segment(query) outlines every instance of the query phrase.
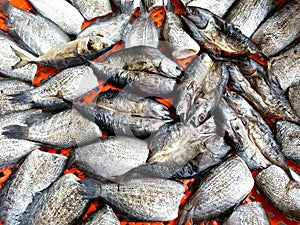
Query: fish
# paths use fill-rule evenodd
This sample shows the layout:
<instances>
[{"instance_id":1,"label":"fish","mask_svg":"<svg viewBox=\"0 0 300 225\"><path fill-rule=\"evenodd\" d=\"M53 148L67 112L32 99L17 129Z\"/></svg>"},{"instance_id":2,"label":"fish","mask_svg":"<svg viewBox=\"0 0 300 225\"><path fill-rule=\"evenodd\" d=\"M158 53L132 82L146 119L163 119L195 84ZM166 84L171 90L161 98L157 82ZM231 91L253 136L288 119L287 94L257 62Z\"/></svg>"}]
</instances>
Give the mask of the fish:
<instances>
[{"instance_id":1,"label":"fish","mask_svg":"<svg viewBox=\"0 0 300 225\"><path fill-rule=\"evenodd\" d=\"M297 125L293 123L286 121L277 121L276 126L276 137L284 155L288 158L296 162L300 165L300 126Z\"/></svg>"},{"instance_id":2,"label":"fish","mask_svg":"<svg viewBox=\"0 0 300 225\"><path fill-rule=\"evenodd\" d=\"M300 43L298 43L298 44L289 49L282 52L277 56L274 57L270 59L269 64L269 68L270 72L274 74L278 81L283 91L286 91L289 87L300 83L300 79L298 75L300 72Z\"/></svg>"},{"instance_id":3,"label":"fish","mask_svg":"<svg viewBox=\"0 0 300 225\"><path fill-rule=\"evenodd\" d=\"M66 225L74 223L84 212L87 208L89 199L84 198L83 192L84 188L79 179L73 174L66 174L61 177L47 189L42 192L34 201L26 214L27 222L26 219L24 224L32 225L37 224L46 224L53 225L55 224Z\"/></svg>"},{"instance_id":4,"label":"fish","mask_svg":"<svg viewBox=\"0 0 300 225\"><path fill-rule=\"evenodd\" d=\"M62 148L66 148L78 146L81 146L85 144L98 139L102 136L102 132L96 124L82 117L80 113L73 109L67 109L63 111L55 114L43 113L38 116L34 115L26 121L26 126L22 126L16 125L8 126L4 128L5 130L2 134L9 138L29 140L41 143L55 147Z\"/></svg>"},{"instance_id":5,"label":"fish","mask_svg":"<svg viewBox=\"0 0 300 225\"><path fill-rule=\"evenodd\" d=\"M265 158L273 164L278 166L282 168L290 178L291 180L287 189L297 185L297 181L295 181L291 173L290 169L282 152L278 144L275 139L274 135L269 127L262 117L243 97L232 91L226 91L225 95L225 99L230 106L236 113L241 120L245 125L252 141L259 149Z\"/></svg>"},{"instance_id":6,"label":"fish","mask_svg":"<svg viewBox=\"0 0 300 225\"><path fill-rule=\"evenodd\" d=\"M39 65L43 65L50 66L58 68L65 68L78 65L85 64L87 60L98 56L104 53L110 49L114 43L110 40L100 36L92 36L88 37L77 39L67 43L56 46L52 48L46 53L38 57L32 56L28 56L20 51L13 48L13 50L15 53L21 60L15 64L12 68L17 69L26 65L29 63L34 63Z\"/></svg>"},{"instance_id":7,"label":"fish","mask_svg":"<svg viewBox=\"0 0 300 225\"><path fill-rule=\"evenodd\" d=\"M143 221L167 221L175 219L178 215L178 208L184 193L184 184L170 180L155 178L144 178L142 179L133 179L121 184L111 183L105 183L91 179L88 179L81 181L85 186L85 196L88 198L93 198L100 197L111 204L115 208L121 212L126 214L130 217Z\"/></svg>"},{"instance_id":8,"label":"fish","mask_svg":"<svg viewBox=\"0 0 300 225\"><path fill-rule=\"evenodd\" d=\"M135 9L135 8L139 7L139 2L138 2L135 0L111 0L111 1L116 8L120 11L120 13L128 14L128 15L132 14Z\"/></svg>"},{"instance_id":9,"label":"fish","mask_svg":"<svg viewBox=\"0 0 300 225\"><path fill-rule=\"evenodd\" d=\"M197 7L187 7L185 12L182 17L184 25L186 26L191 37L195 39L201 47L217 57L228 56L233 57L237 57L243 55L255 54L256 55L262 56L261 52L255 44L237 28L232 24L219 17L208 10Z\"/></svg>"},{"instance_id":10,"label":"fish","mask_svg":"<svg viewBox=\"0 0 300 225\"><path fill-rule=\"evenodd\" d=\"M300 82L299 85L295 85L290 87L288 90L288 98L290 103L292 107L295 111L298 116L300 117L300 102L298 97L300 94Z\"/></svg>"},{"instance_id":11,"label":"fish","mask_svg":"<svg viewBox=\"0 0 300 225\"><path fill-rule=\"evenodd\" d=\"M148 143L145 141L134 138L118 136L115 137L109 137L94 143L77 148L71 153L70 164L76 164L80 170L87 174L96 179L105 180L105 179L110 180L111 177L118 176L122 175L131 169L136 167L146 162L149 154Z\"/></svg>"},{"instance_id":12,"label":"fish","mask_svg":"<svg viewBox=\"0 0 300 225\"><path fill-rule=\"evenodd\" d=\"M99 106L111 108L121 112L126 112L144 117L150 118L165 119L170 119L170 112L168 111L168 107L152 99L139 96L133 93L130 93L123 90L119 91L115 90L107 90L109 91L102 92L97 95L95 104Z\"/></svg>"},{"instance_id":13,"label":"fish","mask_svg":"<svg viewBox=\"0 0 300 225\"><path fill-rule=\"evenodd\" d=\"M87 0L89 1L83 0L70 0L71 3L78 9L85 19L90 20L96 17L108 15L108 14L112 13L112 8L109 0Z\"/></svg>"},{"instance_id":14,"label":"fish","mask_svg":"<svg viewBox=\"0 0 300 225\"><path fill-rule=\"evenodd\" d=\"M0 35L0 50L1 48L0 55L0 74L7 77L13 78L17 78L24 81L29 82L33 82L34 77L37 71L37 67L36 65L31 63L27 65L23 68L17 69L12 69L12 65L13 66L21 59L15 54L16 53L12 50L15 49L23 54L29 56L27 57L32 57L32 55L28 52L22 48L12 40L9 36L5 34L1 30Z\"/></svg>"},{"instance_id":15,"label":"fish","mask_svg":"<svg viewBox=\"0 0 300 225\"><path fill-rule=\"evenodd\" d=\"M180 18L174 13L174 8L171 1L169 0L168 6L168 10L166 13L165 21L162 28L162 35L163 39L168 43L166 43L172 54L172 57L179 59L183 59L196 54L200 51L200 47L195 40L192 39L187 33L184 29L183 25Z\"/></svg>"},{"instance_id":16,"label":"fish","mask_svg":"<svg viewBox=\"0 0 300 225\"><path fill-rule=\"evenodd\" d=\"M44 1L40 0L29 0L30 3L34 8L36 10L41 14L56 24L65 32L69 34L76 35L81 31L81 27L84 20L83 16L79 13L77 9L71 5L68 1L64 0L56 0L49 2L45 3Z\"/></svg>"},{"instance_id":17,"label":"fish","mask_svg":"<svg viewBox=\"0 0 300 225\"><path fill-rule=\"evenodd\" d=\"M251 37L251 40L256 43L263 53L265 55L269 57L275 55L299 37L300 31L300 16L299 12L300 8L299 0L290 0L286 1L284 5L263 23L259 27L254 33Z\"/></svg>"},{"instance_id":18,"label":"fish","mask_svg":"<svg viewBox=\"0 0 300 225\"><path fill-rule=\"evenodd\" d=\"M53 47L70 41L70 37L55 24L49 20L42 16L38 14L33 14L22 10L15 7L10 4L8 0L3 0L0 5L0 11L7 15L8 19L6 20L6 24L12 27L11 32L17 35L22 41L31 51L34 55L40 55L44 54L48 51Z\"/></svg>"},{"instance_id":19,"label":"fish","mask_svg":"<svg viewBox=\"0 0 300 225\"><path fill-rule=\"evenodd\" d=\"M228 159L208 172L206 176L201 181L184 206L181 212L179 224L180 225L184 224L184 220L193 219L193 221L203 221L217 218L229 211L233 208L241 203L245 199L252 189L254 185L254 180L249 169L243 160L237 156L235 156Z\"/></svg>"},{"instance_id":20,"label":"fish","mask_svg":"<svg viewBox=\"0 0 300 225\"><path fill-rule=\"evenodd\" d=\"M141 2L140 13L138 18L137 18L130 24L128 24L127 29L126 27L125 33L122 39L123 40L125 49L130 48L136 46L147 46L155 48L157 48L159 44L159 30L147 11L146 7L143 3L141 0Z\"/></svg>"},{"instance_id":21,"label":"fish","mask_svg":"<svg viewBox=\"0 0 300 225\"><path fill-rule=\"evenodd\" d=\"M245 224L254 225L270 225L270 223L265 210L261 203L259 202L251 202L241 205L235 209L233 213L226 219L224 223L221 224L225 225L241 225Z\"/></svg>"},{"instance_id":22,"label":"fish","mask_svg":"<svg viewBox=\"0 0 300 225\"><path fill-rule=\"evenodd\" d=\"M23 157L27 155L31 152L35 150L39 149L40 145L38 143L32 142L26 140L10 139L1 139L0 142L0 168L5 168L9 166L17 163L20 162Z\"/></svg>"},{"instance_id":23,"label":"fish","mask_svg":"<svg viewBox=\"0 0 300 225\"><path fill-rule=\"evenodd\" d=\"M290 180L284 171L278 166L272 165L258 174L255 178L256 184L260 192L265 198L269 202L282 213L286 216L286 217L300 221L300 208L299 204L300 200L300 189L299 187L288 190L284 189L288 184ZM300 180L298 175L294 172L293 174L297 180Z\"/></svg>"},{"instance_id":24,"label":"fish","mask_svg":"<svg viewBox=\"0 0 300 225\"><path fill-rule=\"evenodd\" d=\"M230 0L221 2L217 0L191 0L193 1L182 0L182 2L187 2L186 5L190 7L199 7L205 9L206 9L220 17L223 17L228 10L235 1L236 0Z\"/></svg>"},{"instance_id":25,"label":"fish","mask_svg":"<svg viewBox=\"0 0 300 225\"><path fill-rule=\"evenodd\" d=\"M262 0L255 1L239 0L241 1L236 1L230 9L226 14L225 19L229 22L233 24L246 36L250 38L251 36L265 19L269 13L273 11L275 8L275 2L272 0L266 0L268 1Z\"/></svg>"},{"instance_id":26,"label":"fish","mask_svg":"<svg viewBox=\"0 0 300 225\"><path fill-rule=\"evenodd\" d=\"M80 97L90 91L94 88L98 86L98 79L94 74L92 69L87 66L83 65L80 66L68 68L51 77L47 80L40 86L33 89L16 94L10 95L12 103L25 104L29 104L33 107L37 107L45 109L61 109L67 107L68 105L62 101L60 97L56 97L58 92L61 92L65 99L74 100Z\"/></svg>"},{"instance_id":27,"label":"fish","mask_svg":"<svg viewBox=\"0 0 300 225\"><path fill-rule=\"evenodd\" d=\"M0 217L4 225L5 224L22 224L24 218L22 214L26 212L27 207L33 202L38 193L42 191L51 185L62 173L67 160L67 157L57 154L53 154L36 150L34 150L28 155L24 161L10 179L8 183L6 183L4 187L1 191L2 198L1 199L1 204Z\"/></svg>"},{"instance_id":28,"label":"fish","mask_svg":"<svg viewBox=\"0 0 300 225\"><path fill-rule=\"evenodd\" d=\"M87 218L85 221L83 221L82 225L108 225L106 224L113 225L120 225L120 222L111 208L107 205L105 205L105 206L98 210Z\"/></svg>"}]
</instances>

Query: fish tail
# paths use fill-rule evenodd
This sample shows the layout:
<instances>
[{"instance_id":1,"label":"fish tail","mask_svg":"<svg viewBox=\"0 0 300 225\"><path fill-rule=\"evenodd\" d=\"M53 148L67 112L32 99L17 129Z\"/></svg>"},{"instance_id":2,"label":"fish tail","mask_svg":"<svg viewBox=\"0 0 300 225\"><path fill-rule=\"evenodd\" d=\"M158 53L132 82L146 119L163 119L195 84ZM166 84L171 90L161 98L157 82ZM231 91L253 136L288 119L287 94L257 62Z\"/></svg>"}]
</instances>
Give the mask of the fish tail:
<instances>
[{"instance_id":1,"label":"fish tail","mask_svg":"<svg viewBox=\"0 0 300 225\"><path fill-rule=\"evenodd\" d=\"M76 163L76 159L75 150L71 151L70 152L69 157L67 163L66 164L66 168L69 169Z\"/></svg>"},{"instance_id":2,"label":"fish tail","mask_svg":"<svg viewBox=\"0 0 300 225\"><path fill-rule=\"evenodd\" d=\"M91 199L95 198L100 197L101 193L101 188L100 183L93 179L86 179L84 180L77 181L80 183L84 186L84 191L83 189L82 195L86 197L84 198Z\"/></svg>"},{"instance_id":3,"label":"fish tail","mask_svg":"<svg viewBox=\"0 0 300 225\"><path fill-rule=\"evenodd\" d=\"M174 12L174 6L172 2L172 0L167 0L167 10L165 11Z\"/></svg>"},{"instance_id":4,"label":"fish tail","mask_svg":"<svg viewBox=\"0 0 300 225\"><path fill-rule=\"evenodd\" d=\"M31 93L26 91L21 93L16 94L8 95L13 98L9 100L13 103L25 104L29 103L33 103L33 98L32 100Z\"/></svg>"},{"instance_id":5,"label":"fish tail","mask_svg":"<svg viewBox=\"0 0 300 225\"><path fill-rule=\"evenodd\" d=\"M148 9L144 1L145 0L140 0L140 13L144 14L148 12Z\"/></svg>"},{"instance_id":6,"label":"fish tail","mask_svg":"<svg viewBox=\"0 0 300 225\"><path fill-rule=\"evenodd\" d=\"M184 225L186 220L187 223L190 219L189 212L189 210L185 209L183 209L180 214L180 218L178 222L178 225Z\"/></svg>"},{"instance_id":7,"label":"fish tail","mask_svg":"<svg viewBox=\"0 0 300 225\"><path fill-rule=\"evenodd\" d=\"M24 53L21 52L12 47L11 47L14 52L20 59L19 63L18 61L13 67L12 65L12 69L15 69L20 68L24 66L33 61L33 59L32 59L24 54Z\"/></svg>"},{"instance_id":8,"label":"fish tail","mask_svg":"<svg viewBox=\"0 0 300 225\"><path fill-rule=\"evenodd\" d=\"M8 138L15 139L27 139L27 135L28 127L26 126L13 125L5 127L4 126L4 131L1 133Z\"/></svg>"}]
</instances>

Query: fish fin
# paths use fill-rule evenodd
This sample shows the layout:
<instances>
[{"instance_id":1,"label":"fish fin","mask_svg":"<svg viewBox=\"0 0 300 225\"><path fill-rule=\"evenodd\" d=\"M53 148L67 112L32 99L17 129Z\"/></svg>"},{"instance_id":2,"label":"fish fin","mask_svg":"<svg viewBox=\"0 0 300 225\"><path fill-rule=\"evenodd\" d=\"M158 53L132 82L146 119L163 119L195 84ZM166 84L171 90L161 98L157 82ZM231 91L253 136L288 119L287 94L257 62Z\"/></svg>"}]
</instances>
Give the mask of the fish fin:
<instances>
[{"instance_id":1,"label":"fish fin","mask_svg":"<svg viewBox=\"0 0 300 225\"><path fill-rule=\"evenodd\" d=\"M27 139L27 134L28 128L27 126L11 125L12 126L7 126L2 129L5 130L1 133L8 138L15 139Z\"/></svg>"},{"instance_id":2,"label":"fish fin","mask_svg":"<svg viewBox=\"0 0 300 225\"><path fill-rule=\"evenodd\" d=\"M182 225L187 224L188 221L190 220L189 211L185 209L183 209L180 213L179 219L180 218L178 222L178 225ZM186 220L186 224L185 222Z\"/></svg>"},{"instance_id":3,"label":"fish fin","mask_svg":"<svg viewBox=\"0 0 300 225\"><path fill-rule=\"evenodd\" d=\"M145 0L140 0L140 13L143 14L147 13L148 11L148 9L144 1Z\"/></svg>"},{"instance_id":4,"label":"fish fin","mask_svg":"<svg viewBox=\"0 0 300 225\"><path fill-rule=\"evenodd\" d=\"M24 91L26 92L22 92L17 94L8 95L13 98L9 100L13 103L23 103L21 104L33 103L32 96L31 98L31 93L27 91Z\"/></svg>"},{"instance_id":5,"label":"fish fin","mask_svg":"<svg viewBox=\"0 0 300 225\"><path fill-rule=\"evenodd\" d=\"M12 69L17 69L22 67L26 65L32 61L32 59L31 59L23 53L22 52L17 50L11 46L10 46L11 48L14 52L20 59L19 63L18 61L13 67L12 65Z\"/></svg>"},{"instance_id":6,"label":"fish fin","mask_svg":"<svg viewBox=\"0 0 300 225\"><path fill-rule=\"evenodd\" d=\"M84 191L83 189L82 195L86 197L84 198L91 199L95 198L100 197L101 191L101 187L99 183L96 180L92 179L88 178L90 179L81 180L77 181L84 186Z\"/></svg>"},{"instance_id":7,"label":"fish fin","mask_svg":"<svg viewBox=\"0 0 300 225\"><path fill-rule=\"evenodd\" d=\"M69 169L76 163L76 154L75 150L71 151L70 150L69 157L66 164L66 168Z\"/></svg>"}]
</instances>

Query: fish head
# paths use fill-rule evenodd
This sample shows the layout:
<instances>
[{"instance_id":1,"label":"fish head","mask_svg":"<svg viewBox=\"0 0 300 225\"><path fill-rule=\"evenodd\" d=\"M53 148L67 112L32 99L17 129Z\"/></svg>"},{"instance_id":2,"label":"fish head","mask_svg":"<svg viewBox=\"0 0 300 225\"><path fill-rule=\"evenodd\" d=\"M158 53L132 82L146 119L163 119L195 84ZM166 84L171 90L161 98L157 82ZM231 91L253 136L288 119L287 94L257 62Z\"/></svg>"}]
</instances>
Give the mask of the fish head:
<instances>
[{"instance_id":1,"label":"fish head","mask_svg":"<svg viewBox=\"0 0 300 225\"><path fill-rule=\"evenodd\" d=\"M102 36L96 35L94 36L89 37L86 48L87 48L88 51L92 52L105 49L113 45L115 43L109 39L106 38Z\"/></svg>"},{"instance_id":2,"label":"fish head","mask_svg":"<svg viewBox=\"0 0 300 225\"><path fill-rule=\"evenodd\" d=\"M187 28L189 33L194 40L198 41L203 39L203 38L198 29L196 25L187 18L183 16L182 17L182 22L186 28Z\"/></svg>"},{"instance_id":3,"label":"fish head","mask_svg":"<svg viewBox=\"0 0 300 225\"><path fill-rule=\"evenodd\" d=\"M244 111L245 110L243 110L245 106L244 105L244 99L238 94L236 92L227 90L225 93L224 97L229 106L239 115L243 115Z\"/></svg>"},{"instance_id":4,"label":"fish head","mask_svg":"<svg viewBox=\"0 0 300 225\"><path fill-rule=\"evenodd\" d=\"M212 20L212 16L210 12L209 11L199 7L188 6L190 7L187 7L185 13L184 12L184 17L188 19L199 29L205 29L207 26L210 20Z\"/></svg>"},{"instance_id":5,"label":"fish head","mask_svg":"<svg viewBox=\"0 0 300 225\"><path fill-rule=\"evenodd\" d=\"M177 63L166 57L164 57L161 61L159 67L160 65L160 71L164 73L167 76L165 77L175 78L181 75L183 71L183 70Z\"/></svg>"},{"instance_id":6,"label":"fish head","mask_svg":"<svg viewBox=\"0 0 300 225\"><path fill-rule=\"evenodd\" d=\"M211 102L204 98L198 97L195 101L193 105L191 106L188 118L188 123L192 123L195 127L197 127L201 125L205 122L210 118L212 114L210 104L211 106Z\"/></svg>"}]
</instances>

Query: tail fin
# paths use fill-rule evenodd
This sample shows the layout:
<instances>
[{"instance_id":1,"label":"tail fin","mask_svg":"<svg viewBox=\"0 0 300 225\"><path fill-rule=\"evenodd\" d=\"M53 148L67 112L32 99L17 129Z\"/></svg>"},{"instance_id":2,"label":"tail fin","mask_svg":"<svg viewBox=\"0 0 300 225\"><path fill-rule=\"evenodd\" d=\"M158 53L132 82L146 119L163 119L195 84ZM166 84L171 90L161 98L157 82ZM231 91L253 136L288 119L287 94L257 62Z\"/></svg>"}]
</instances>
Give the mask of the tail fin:
<instances>
[{"instance_id":1,"label":"tail fin","mask_svg":"<svg viewBox=\"0 0 300 225\"><path fill-rule=\"evenodd\" d=\"M189 211L185 209L183 209L180 213L180 217L178 218L180 218L178 222L178 225L182 225L186 224L183 222L188 222L190 220Z\"/></svg>"},{"instance_id":2,"label":"tail fin","mask_svg":"<svg viewBox=\"0 0 300 225\"><path fill-rule=\"evenodd\" d=\"M78 181L80 183L84 186L83 196L88 199L92 199L95 198L100 197L101 193L101 184L97 181L93 179L87 179Z\"/></svg>"},{"instance_id":3,"label":"tail fin","mask_svg":"<svg viewBox=\"0 0 300 225\"><path fill-rule=\"evenodd\" d=\"M69 157L67 162L66 164L66 168L69 169L76 163L76 157L75 153L76 154L75 150L71 150L73 151L70 151Z\"/></svg>"},{"instance_id":4,"label":"tail fin","mask_svg":"<svg viewBox=\"0 0 300 225\"><path fill-rule=\"evenodd\" d=\"M2 128L5 131L1 133L8 138L15 139L27 139L27 135L28 129L27 131L28 127L26 126L13 125Z\"/></svg>"},{"instance_id":5,"label":"tail fin","mask_svg":"<svg viewBox=\"0 0 300 225\"><path fill-rule=\"evenodd\" d=\"M31 98L31 93L28 91L27 91L20 93L16 94L8 95L13 98L9 100L13 103L25 104L29 103L33 103L32 96Z\"/></svg>"},{"instance_id":6,"label":"tail fin","mask_svg":"<svg viewBox=\"0 0 300 225\"><path fill-rule=\"evenodd\" d=\"M143 14L147 13L148 11L148 9L146 3L145 4L144 0L140 0L140 13Z\"/></svg>"},{"instance_id":7,"label":"tail fin","mask_svg":"<svg viewBox=\"0 0 300 225\"><path fill-rule=\"evenodd\" d=\"M13 67L12 65L12 69L15 69L20 68L26 65L32 61L33 59L30 58L23 53L19 51L12 47L11 48L20 59L19 63L18 61Z\"/></svg>"}]
</instances>

